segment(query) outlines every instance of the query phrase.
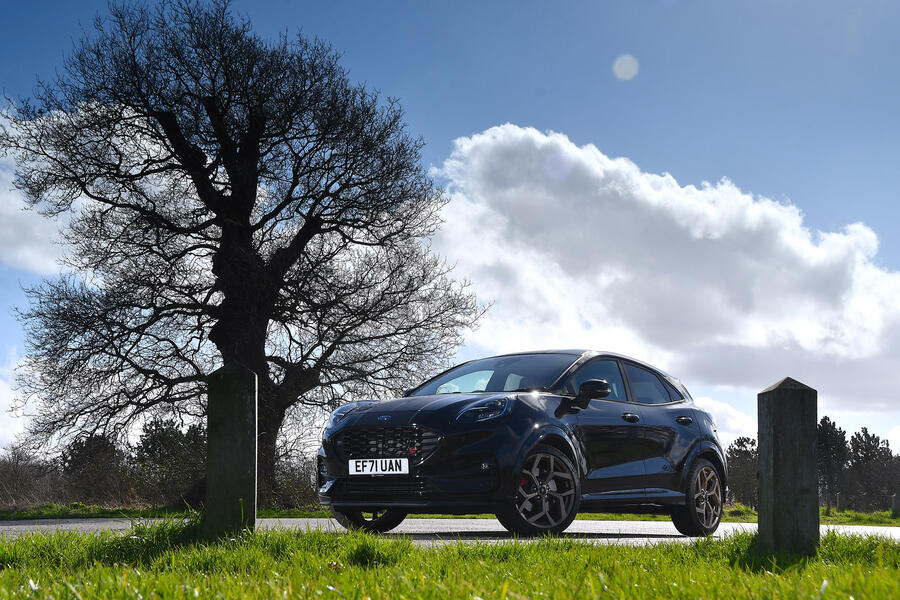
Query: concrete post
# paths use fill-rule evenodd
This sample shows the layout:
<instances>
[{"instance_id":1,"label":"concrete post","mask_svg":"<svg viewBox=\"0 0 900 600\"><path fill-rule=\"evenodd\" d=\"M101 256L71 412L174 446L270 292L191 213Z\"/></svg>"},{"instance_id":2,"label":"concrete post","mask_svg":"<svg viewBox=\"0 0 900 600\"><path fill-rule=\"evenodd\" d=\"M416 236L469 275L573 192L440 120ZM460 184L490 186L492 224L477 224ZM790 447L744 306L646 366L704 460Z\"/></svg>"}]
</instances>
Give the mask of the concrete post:
<instances>
[{"instance_id":1,"label":"concrete post","mask_svg":"<svg viewBox=\"0 0 900 600\"><path fill-rule=\"evenodd\" d=\"M254 529L256 518L257 451L257 377L255 373L235 363L229 363L208 376L207 428L208 448L207 452L206 513L203 530L206 535L213 537L234 533L246 528Z\"/></svg>"},{"instance_id":2,"label":"concrete post","mask_svg":"<svg viewBox=\"0 0 900 600\"><path fill-rule=\"evenodd\" d=\"M900 518L900 494L894 493L892 496L892 518Z\"/></svg>"},{"instance_id":3,"label":"concrete post","mask_svg":"<svg viewBox=\"0 0 900 600\"><path fill-rule=\"evenodd\" d=\"M836 496L835 507L836 505L836 512L840 512L844 509L842 493L841 492L837 492L835 496Z\"/></svg>"},{"instance_id":4,"label":"concrete post","mask_svg":"<svg viewBox=\"0 0 900 600\"><path fill-rule=\"evenodd\" d=\"M762 550L771 552L778 551L810 555L815 552L819 537L819 519L816 464L817 391L791 378L786 378L758 394L759 460L759 543Z\"/></svg>"}]
</instances>

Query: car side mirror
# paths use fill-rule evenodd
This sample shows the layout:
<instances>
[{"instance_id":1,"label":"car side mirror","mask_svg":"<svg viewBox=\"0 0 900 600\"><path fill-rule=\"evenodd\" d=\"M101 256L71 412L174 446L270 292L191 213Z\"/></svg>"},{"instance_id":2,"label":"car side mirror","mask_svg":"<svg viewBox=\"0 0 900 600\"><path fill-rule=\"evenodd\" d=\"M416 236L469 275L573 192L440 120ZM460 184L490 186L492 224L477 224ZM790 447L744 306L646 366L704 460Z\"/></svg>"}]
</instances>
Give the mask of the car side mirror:
<instances>
[{"instance_id":1,"label":"car side mirror","mask_svg":"<svg viewBox=\"0 0 900 600\"><path fill-rule=\"evenodd\" d=\"M591 399L602 399L608 397L611 393L611 388L608 382L604 380L591 379L584 382L580 385L578 393L573 403L580 408L588 408Z\"/></svg>"},{"instance_id":2,"label":"car side mirror","mask_svg":"<svg viewBox=\"0 0 900 600\"><path fill-rule=\"evenodd\" d=\"M401 397L407 397L417 388L408 388L403 391Z\"/></svg>"}]
</instances>

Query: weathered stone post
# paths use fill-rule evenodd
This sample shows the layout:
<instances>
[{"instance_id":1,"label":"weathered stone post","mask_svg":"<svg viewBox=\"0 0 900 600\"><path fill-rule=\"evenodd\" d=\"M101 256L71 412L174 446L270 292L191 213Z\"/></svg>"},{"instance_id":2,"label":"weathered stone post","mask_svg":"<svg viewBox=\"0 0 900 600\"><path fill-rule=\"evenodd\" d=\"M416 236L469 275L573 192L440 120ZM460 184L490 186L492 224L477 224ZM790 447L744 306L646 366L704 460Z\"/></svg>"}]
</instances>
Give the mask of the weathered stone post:
<instances>
[{"instance_id":1,"label":"weathered stone post","mask_svg":"<svg viewBox=\"0 0 900 600\"><path fill-rule=\"evenodd\" d=\"M207 427L208 448L207 452L206 513L203 530L207 536L220 536L255 527L256 512L257 456L257 377L255 373L236 363L227 363L208 377Z\"/></svg>"},{"instance_id":2,"label":"weathered stone post","mask_svg":"<svg viewBox=\"0 0 900 600\"><path fill-rule=\"evenodd\" d=\"M762 550L809 554L815 552L819 537L819 517L816 466L817 391L789 377L758 393L759 461L759 543Z\"/></svg>"},{"instance_id":3,"label":"weathered stone post","mask_svg":"<svg viewBox=\"0 0 900 600\"><path fill-rule=\"evenodd\" d=\"M894 493L892 496L892 518L896 518L900 517L900 494Z\"/></svg>"},{"instance_id":4,"label":"weathered stone post","mask_svg":"<svg viewBox=\"0 0 900 600\"><path fill-rule=\"evenodd\" d=\"M840 512L844 509L842 493L841 492L837 492L835 496L836 496L835 507L836 505L836 512Z\"/></svg>"}]
</instances>

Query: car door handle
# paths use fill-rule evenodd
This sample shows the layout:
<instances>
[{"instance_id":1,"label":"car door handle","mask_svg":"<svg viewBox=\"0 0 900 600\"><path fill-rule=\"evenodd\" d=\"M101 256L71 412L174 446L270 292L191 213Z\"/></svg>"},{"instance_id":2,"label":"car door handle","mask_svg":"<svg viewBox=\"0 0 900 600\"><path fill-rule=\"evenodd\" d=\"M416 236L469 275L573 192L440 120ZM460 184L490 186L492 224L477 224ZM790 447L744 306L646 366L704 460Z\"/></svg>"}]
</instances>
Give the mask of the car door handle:
<instances>
[{"instance_id":1,"label":"car door handle","mask_svg":"<svg viewBox=\"0 0 900 600\"><path fill-rule=\"evenodd\" d=\"M678 416L675 420L678 424L686 426L692 424L693 420L691 417L685 416Z\"/></svg>"},{"instance_id":2,"label":"car door handle","mask_svg":"<svg viewBox=\"0 0 900 600\"><path fill-rule=\"evenodd\" d=\"M623 413L622 418L624 420L631 423L635 423L639 421L640 419L639 415L632 413L625 412L627 413Z\"/></svg>"}]
</instances>

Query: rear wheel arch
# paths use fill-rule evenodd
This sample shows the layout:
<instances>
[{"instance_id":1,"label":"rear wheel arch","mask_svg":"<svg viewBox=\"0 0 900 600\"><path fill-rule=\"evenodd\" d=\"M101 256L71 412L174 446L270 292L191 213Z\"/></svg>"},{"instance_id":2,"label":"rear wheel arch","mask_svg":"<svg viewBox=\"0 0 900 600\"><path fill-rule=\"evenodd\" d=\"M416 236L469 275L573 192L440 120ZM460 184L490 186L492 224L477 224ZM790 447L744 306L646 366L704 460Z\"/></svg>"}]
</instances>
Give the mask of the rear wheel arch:
<instances>
[{"instance_id":1,"label":"rear wheel arch","mask_svg":"<svg viewBox=\"0 0 900 600\"><path fill-rule=\"evenodd\" d=\"M717 471L722 482L724 498L722 503L727 502L727 471L722 456L711 446L704 446L699 450L685 466L683 472L685 475L682 484L686 494L689 483L686 475L690 470L698 459L705 459L712 463Z\"/></svg>"}]
</instances>

